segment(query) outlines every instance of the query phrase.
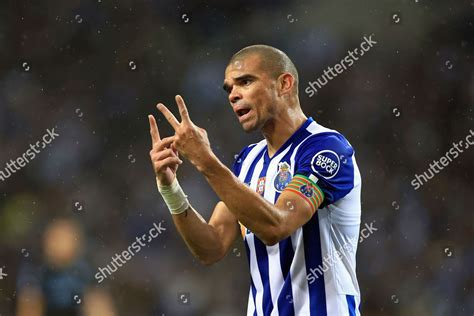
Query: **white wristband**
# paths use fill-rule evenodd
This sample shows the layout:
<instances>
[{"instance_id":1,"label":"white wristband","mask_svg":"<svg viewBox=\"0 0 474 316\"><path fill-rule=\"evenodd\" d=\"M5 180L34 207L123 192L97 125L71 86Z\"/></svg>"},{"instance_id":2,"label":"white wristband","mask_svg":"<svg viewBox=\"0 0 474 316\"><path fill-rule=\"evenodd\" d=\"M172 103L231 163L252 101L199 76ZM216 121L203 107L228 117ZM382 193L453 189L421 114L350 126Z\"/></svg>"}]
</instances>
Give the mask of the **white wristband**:
<instances>
[{"instance_id":1,"label":"white wristband","mask_svg":"<svg viewBox=\"0 0 474 316\"><path fill-rule=\"evenodd\" d=\"M171 214L179 214L183 213L187 209L188 209L190 205L186 195L184 193L178 182L177 178L176 176L171 185L164 186L159 184L158 179L157 180L157 184L158 190L162 196L166 204L169 209Z\"/></svg>"}]
</instances>

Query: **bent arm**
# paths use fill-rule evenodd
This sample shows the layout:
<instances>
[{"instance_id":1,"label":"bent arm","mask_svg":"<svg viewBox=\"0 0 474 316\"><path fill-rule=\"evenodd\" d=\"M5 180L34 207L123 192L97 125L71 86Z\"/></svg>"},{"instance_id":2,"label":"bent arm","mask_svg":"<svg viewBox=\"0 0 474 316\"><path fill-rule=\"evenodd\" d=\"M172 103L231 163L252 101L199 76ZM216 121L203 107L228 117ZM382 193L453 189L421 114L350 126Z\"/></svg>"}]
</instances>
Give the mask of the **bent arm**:
<instances>
[{"instance_id":1,"label":"bent arm","mask_svg":"<svg viewBox=\"0 0 474 316\"><path fill-rule=\"evenodd\" d=\"M223 164L219 160L213 153L205 166L198 166L198 169L205 177L208 182L219 197L224 201L228 208L243 225L248 228L262 240L266 245L273 245L292 234L296 229L306 223L318 208L319 204L311 204L299 194L288 190L284 190L274 205L267 201L261 196L243 183Z\"/></svg>"},{"instance_id":2,"label":"bent arm","mask_svg":"<svg viewBox=\"0 0 474 316\"><path fill-rule=\"evenodd\" d=\"M196 210L190 206L185 212L177 215L172 215L175 226L182 237L191 253L203 264L209 265L220 260L226 255L236 238L239 230L237 220L224 203L221 201L218 202L208 223L203 218Z\"/></svg>"}]
</instances>

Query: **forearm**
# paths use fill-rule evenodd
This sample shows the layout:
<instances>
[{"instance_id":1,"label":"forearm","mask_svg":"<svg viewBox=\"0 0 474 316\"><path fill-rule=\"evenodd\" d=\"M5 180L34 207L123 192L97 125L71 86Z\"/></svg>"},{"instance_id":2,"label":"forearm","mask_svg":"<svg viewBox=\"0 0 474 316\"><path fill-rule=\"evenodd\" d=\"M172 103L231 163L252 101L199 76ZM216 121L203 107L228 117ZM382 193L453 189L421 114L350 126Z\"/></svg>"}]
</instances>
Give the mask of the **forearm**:
<instances>
[{"instance_id":1,"label":"forearm","mask_svg":"<svg viewBox=\"0 0 474 316\"><path fill-rule=\"evenodd\" d=\"M244 184L224 165L213 154L205 165L201 166L197 169L203 174L210 185L216 193L240 222L263 240L271 240L284 220L284 213L272 204L265 200L257 193Z\"/></svg>"},{"instance_id":2,"label":"forearm","mask_svg":"<svg viewBox=\"0 0 474 316\"><path fill-rule=\"evenodd\" d=\"M185 242L188 248L195 257L205 264L208 264L219 260L223 255L222 243L219 239L215 229L204 220L201 215L190 206L185 212L172 216L174 223L179 233Z\"/></svg>"}]
</instances>

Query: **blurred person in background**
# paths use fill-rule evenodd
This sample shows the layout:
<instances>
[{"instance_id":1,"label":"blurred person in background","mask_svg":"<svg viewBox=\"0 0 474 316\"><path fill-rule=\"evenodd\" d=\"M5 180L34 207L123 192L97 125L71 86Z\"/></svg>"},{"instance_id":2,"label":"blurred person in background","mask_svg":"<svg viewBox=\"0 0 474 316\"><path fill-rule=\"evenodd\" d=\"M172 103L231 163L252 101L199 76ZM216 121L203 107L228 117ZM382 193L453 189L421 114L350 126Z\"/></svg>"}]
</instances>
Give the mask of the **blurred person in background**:
<instances>
[{"instance_id":1,"label":"blurred person in background","mask_svg":"<svg viewBox=\"0 0 474 316\"><path fill-rule=\"evenodd\" d=\"M103 290L86 287L92 284L88 267L82 259L82 252L84 243L82 232L77 223L69 219L59 219L50 224L46 229L43 236L43 262L37 266L28 265L21 268L18 279L18 285L17 316L77 316L81 315L88 316L112 316L116 315L110 296Z\"/></svg>"}]
</instances>

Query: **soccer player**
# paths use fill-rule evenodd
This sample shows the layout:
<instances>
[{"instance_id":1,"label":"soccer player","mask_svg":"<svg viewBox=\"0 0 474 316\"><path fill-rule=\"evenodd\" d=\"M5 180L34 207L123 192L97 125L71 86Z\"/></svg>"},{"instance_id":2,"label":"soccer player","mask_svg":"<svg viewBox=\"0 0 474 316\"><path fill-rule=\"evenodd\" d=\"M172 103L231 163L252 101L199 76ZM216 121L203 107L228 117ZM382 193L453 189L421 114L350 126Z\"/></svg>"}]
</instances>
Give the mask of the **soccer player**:
<instances>
[{"instance_id":1,"label":"soccer player","mask_svg":"<svg viewBox=\"0 0 474 316\"><path fill-rule=\"evenodd\" d=\"M356 276L356 255L361 213L361 181L352 146L339 132L324 127L303 113L298 99L298 72L288 56L276 48L264 45L254 45L242 49L232 57L225 71L224 87L233 110L245 132L261 131L265 139L242 149L230 171L212 152L206 131L192 123L182 96L175 96L180 115L180 121L160 102L157 107L174 129L175 135L161 139L154 117L149 115L152 142L151 159L156 176L158 188L170 211L177 229L193 255L205 264L213 264L225 257L240 231L245 243L251 276L247 315L359 315L360 293ZM192 206L177 181L176 172L182 162L180 155L190 161L205 178L221 200L217 204L208 223Z\"/></svg>"}]
</instances>

